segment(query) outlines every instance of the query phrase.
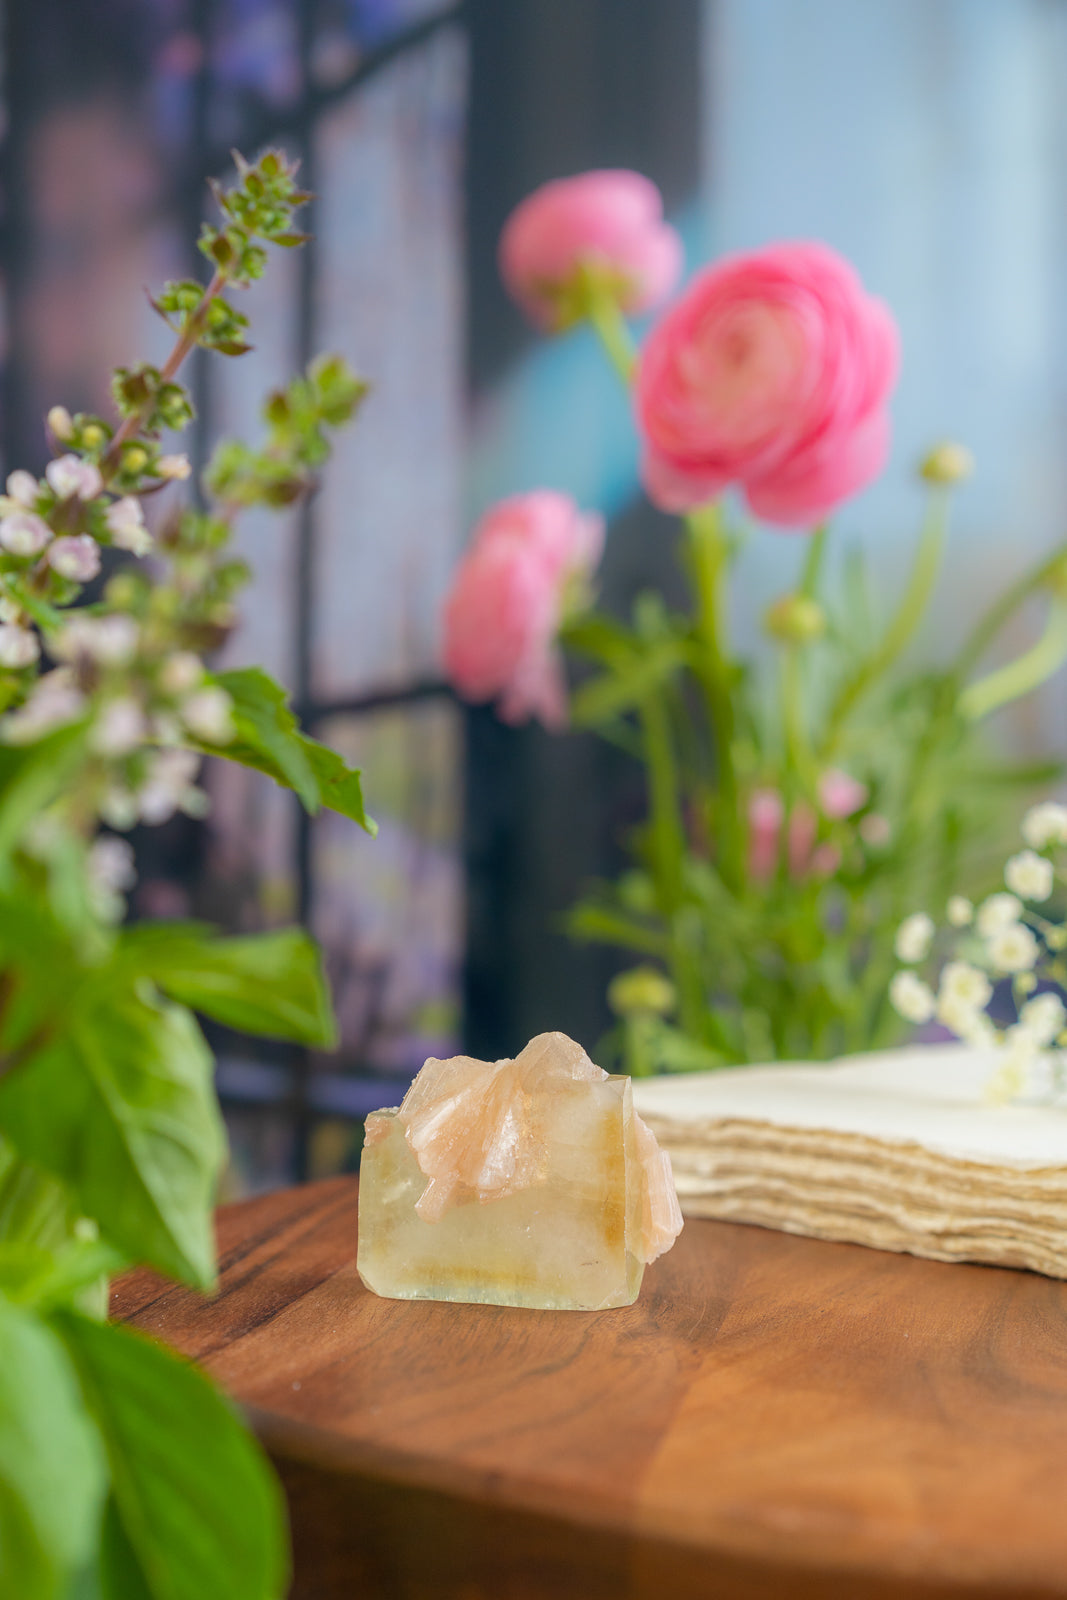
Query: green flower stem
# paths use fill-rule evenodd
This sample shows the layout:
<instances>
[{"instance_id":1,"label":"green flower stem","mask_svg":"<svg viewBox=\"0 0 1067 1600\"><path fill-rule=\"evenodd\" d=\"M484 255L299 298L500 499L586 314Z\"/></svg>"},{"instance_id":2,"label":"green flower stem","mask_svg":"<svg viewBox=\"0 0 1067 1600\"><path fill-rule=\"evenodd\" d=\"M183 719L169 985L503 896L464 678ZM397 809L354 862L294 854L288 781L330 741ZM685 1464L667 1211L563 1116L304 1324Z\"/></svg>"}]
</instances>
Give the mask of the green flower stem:
<instances>
[{"instance_id":1,"label":"green flower stem","mask_svg":"<svg viewBox=\"0 0 1067 1600\"><path fill-rule=\"evenodd\" d=\"M1051 677L1067 658L1067 604L1057 598L1052 604L1046 627L1039 641L1029 650L1012 662L982 678L967 688L959 697L958 708L961 714L970 721L977 721L1004 705L1029 693Z\"/></svg>"},{"instance_id":2,"label":"green flower stem","mask_svg":"<svg viewBox=\"0 0 1067 1600\"><path fill-rule=\"evenodd\" d=\"M657 887L660 912L668 931L670 972L678 993L683 1028L699 1037L703 1034L704 1000L700 974L691 953L677 937L677 926L684 899L684 866L687 853L687 842L680 802L679 776L666 709L662 698L651 693L642 700L640 712L649 795L649 835L651 864Z\"/></svg>"},{"instance_id":3,"label":"green flower stem","mask_svg":"<svg viewBox=\"0 0 1067 1600\"><path fill-rule=\"evenodd\" d=\"M1001 630L1023 603L1037 592L1055 582L1062 575L1067 564L1067 542L1059 546L1054 553L1021 577L1001 598L996 601L979 621L961 651L953 670L958 681L963 681L978 664Z\"/></svg>"},{"instance_id":4,"label":"green flower stem","mask_svg":"<svg viewBox=\"0 0 1067 1600\"><path fill-rule=\"evenodd\" d=\"M801 649L788 645L782 648L780 658L780 676L783 725L788 766L799 781L800 790L809 793L813 792L816 779L816 765L810 744L803 703L803 661Z\"/></svg>"},{"instance_id":5,"label":"green flower stem","mask_svg":"<svg viewBox=\"0 0 1067 1600\"><path fill-rule=\"evenodd\" d=\"M832 757L848 717L858 701L895 663L913 636L927 608L941 565L947 531L949 496L944 486L934 486L930 491L927 512L907 587L879 645L841 689L831 708L821 754L823 764Z\"/></svg>"},{"instance_id":6,"label":"green flower stem","mask_svg":"<svg viewBox=\"0 0 1067 1600\"><path fill-rule=\"evenodd\" d=\"M636 357L636 350L630 330L615 298L601 286L592 281L588 284L586 305L587 315L612 365L625 386L630 387Z\"/></svg>"},{"instance_id":7,"label":"green flower stem","mask_svg":"<svg viewBox=\"0 0 1067 1600\"><path fill-rule=\"evenodd\" d=\"M743 832L739 810L739 796L734 754L735 723L725 610L725 583L728 561L728 548L721 505L713 504L687 514L685 522L689 537L690 565L696 601L697 672L705 694L715 742L717 791L716 812L720 874L727 887L736 892L743 884Z\"/></svg>"},{"instance_id":8,"label":"green flower stem","mask_svg":"<svg viewBox=\"0 0 1067 1600\"><path fill-rule=\"evenodd\" d=\"M799 593L806 598L813 599L817 593L824 560L828 529L828 525L824 523L818 526L810 536L799 588Z\"/></svg>"}]
</instances>

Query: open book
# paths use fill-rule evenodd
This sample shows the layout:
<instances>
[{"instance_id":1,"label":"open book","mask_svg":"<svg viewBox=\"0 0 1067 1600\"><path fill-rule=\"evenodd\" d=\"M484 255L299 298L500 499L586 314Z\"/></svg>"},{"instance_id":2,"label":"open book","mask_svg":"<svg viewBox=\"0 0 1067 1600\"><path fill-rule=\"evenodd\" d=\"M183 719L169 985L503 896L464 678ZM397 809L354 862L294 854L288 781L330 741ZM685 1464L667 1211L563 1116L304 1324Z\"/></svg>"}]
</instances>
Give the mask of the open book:
<instances>
[{"instance_id":1,"label":"open book","mask_svg":"<svg viewBox=\"0 0 1067 1600\"><path fill-rule=\"evenodd\" d=\"M955 1045L936 1045L850 1057L828 1064L778 1064L634 1081L634 1103L671 1157L682 1210L687 1214L758 1224L796 1233L953 1261L973 1261L1028 1268L1067 1279L1067 1103L990 1105L983 1094L997 1063L994 1053Z\"/></svg>"}]
</instances>

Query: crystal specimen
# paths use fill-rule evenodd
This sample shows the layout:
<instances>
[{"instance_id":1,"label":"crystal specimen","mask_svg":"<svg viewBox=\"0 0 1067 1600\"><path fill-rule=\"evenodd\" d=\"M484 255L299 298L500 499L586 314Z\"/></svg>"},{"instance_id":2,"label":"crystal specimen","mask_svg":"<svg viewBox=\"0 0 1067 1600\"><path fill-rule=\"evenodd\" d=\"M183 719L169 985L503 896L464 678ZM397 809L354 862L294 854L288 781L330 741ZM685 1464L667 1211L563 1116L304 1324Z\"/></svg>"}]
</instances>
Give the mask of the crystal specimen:
<instances>
[{"instance_id":1,"label":"crystal specimen","mask_svg":"<svg viewBox=\"0 0 1067 1600\"><path fill-rule=\"evenodd\" d=\"M645 1265L669 1248L683 1226L668 1157L633 1109L629 1077L608 1075L592 1063L580 1046L559 1032L537 1036L517 1057L487 1064L467 1057L427 1061L399 1108L369 1115L360 1178L358 1269L366 1286L384 1297L446 1300L557 1309L599 1309L632 1304L639 1292Z\"/></svg>"}]
</instances>

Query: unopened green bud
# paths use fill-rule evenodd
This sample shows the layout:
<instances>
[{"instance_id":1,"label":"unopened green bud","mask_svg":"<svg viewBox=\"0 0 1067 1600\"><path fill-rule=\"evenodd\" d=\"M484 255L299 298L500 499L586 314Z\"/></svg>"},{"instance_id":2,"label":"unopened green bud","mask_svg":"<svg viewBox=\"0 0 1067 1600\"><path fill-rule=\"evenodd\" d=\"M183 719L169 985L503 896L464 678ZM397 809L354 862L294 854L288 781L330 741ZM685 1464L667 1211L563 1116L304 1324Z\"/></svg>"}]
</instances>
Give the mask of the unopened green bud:
<instances>
[{"instance_id":1,"label":"unopened green bud","mask_svg":"<svg viewBox=\"0 0 1067 1600\"><path fill-rule=\"evenodd\" d=\"M125 472L135 474L142 472L148 464L149 458L148 453L141 445L134 445L124 450L122 458L122 467Z\"/></svg>"},{"instance_id":2,"label":"unopened green bud","mask_svg":"<svg viewBox=\"0 0 1067 1600\"><path fill-rule=\"evenodd\" d=\"M771 605L765 615L764 621L766 630L770 636L783 642L794 644L806 644L819 638L826 632L826 616L821 606L811 598L800 594L789 594L781 597Z\"/></svg>"},{"instance_id":3,"label":"unopened green bud","mask_svg":"<svg viewBox=\"0 0 1067 1600\"><path fill-rule=\"evenodd\" d=\"M620 1017L645 1014L664 1016L673 1011L678 1000L674 986L662 972L650 966L640 966L615 976L608 988L608 1001L612 1010Z\"/></svg>"},{"instance_id":4,"label":"unopened green bud","mask_svg":"<svg viewBox=\"0 0 1067 1600\"><path fill-rule=\"evenodd\" d=\"M102 426L97 423L89 423L81 431L81 446L87 450L93 450L99 447L104 442L106 435Z\"/></svg>"},{"instance_id":5,"label":"unopened green bud","mask_svg":"<svg viewBox=\"0 0 1067 1600\"><path fill-rule=\"evenodd\" d=\"M965 446L947 440L931 449L920 464L919 471L921 477L931 484L949 486L964 481L973 474L975 465L973 454Z\"/></svg>"}]
</instances>

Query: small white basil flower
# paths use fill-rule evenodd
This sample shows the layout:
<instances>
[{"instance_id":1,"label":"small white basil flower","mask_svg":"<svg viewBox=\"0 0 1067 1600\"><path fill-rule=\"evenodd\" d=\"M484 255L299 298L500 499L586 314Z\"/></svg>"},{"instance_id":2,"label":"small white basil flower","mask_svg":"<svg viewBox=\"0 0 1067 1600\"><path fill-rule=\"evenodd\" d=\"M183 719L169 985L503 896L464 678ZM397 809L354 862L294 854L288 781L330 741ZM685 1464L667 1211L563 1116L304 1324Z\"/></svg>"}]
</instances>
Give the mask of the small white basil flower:
<instances>
[{"instance_id":1,"label":"small white basil flower","mask_svg":"<svg viewBox=\"0 0 1067 1600\"><path fill-rule=\"evenodd\" d=\"M222 745L230 743L235 736L236 731L233 719L233 702L231 696L219 687L210 685L194 692L182 701L179 710L182 721L193 735L209 744Z\"/></svg>"},{"instance_id":2,"label":"small white basil flower","mask_svg":"<svg viewBox=\"0 0 1067 1600\"><path fill-rule=\"evenodd\" d=\"M55 405L48 411L46 419L47 425L54 438L60 442L65 442L73 436L73 421L69 412L66 408L60 405Z\"/></svg>"},{"instance_id":3,"label":"small white basil flower","mask_svg":"<svg viewBox=\"0 0 1067 1600\"><path fill-rule=\"evenodd\" d=\"M201 759L196 752L180 749L167 749L154 754L150 761L147 780L139 792L137 799L139 814L143 823L157 825L169 819L179 809L185 810L197 803L191 798L199 793L194 786Z\"/></svg>"},{"instance_id":4,"label":"small white basil flower","mask_svg":"<svg viewBox=\"0 0 1067 1600\"><path fill-rule=\"evenodd\" d=\"M53 729L77 720L85 713L87 703L85 697L76 686L69 668L61 667L45 674L38 680L23 706L3 719L1 726L4 740L9 743L20 744L32 742Z\"/></svg>"},{"instance_id":5,"label":"small white basil flower","mask_svg":"<svg viewBox=\"0 0 1067 1600\"><path fill-rule=\"evenodd\" d=\"M166 694L177 696L184 694L193 689L202 681L204 669L199 657L188 651L177 651L167 658L161 668L159 678L160 686Z\"/></svg>"},{"instance_id":6,"label":"small white basil flower","mask_svg":"<svg viewBox=\"0 0 1067 1600\"><path fill-rule=\"evenodd\" d=\"M103 491L103 480L97 467L73 454L67 454L50 462L45 471L45 477L59 499L64 500L76 497L84 501L92 500Z\"/></svg>"},{"instance_id":7,"label":"small white basil flower","mask_svg":"<svg viewBox=\"0 0 1067 1600\"><path fill-rule=\"evenodd\" d=\"M105 891L121 893L132 888L136 882L134 852L130 843L111 834L102 834L90 846L88 864L90 876L95 886Z\"/></svg>"},{"instance_id":8,"label":"small white basil flower","mask_svg":"<svg viewBox=\"0 0 1067 1600\"><path fill-rule=\"evenodd\" d=\"M1031 849L1018 853L1005 863L1004 877L1009 890L1024 900L1039 902L1046 900L1052 892L1054 881L1054 868L1049 860Z\"/></svg>"},{"instance_id":9,"label":"small white basil flower","mask_svg":"<svg viewBox=\"0 0 1067 1600\"><path fill-rule=\"evenodd\" d=\"M890 984L889 997L894 1008L904 1019L917 1024L925 1023L934 1016L935 1000L931 989L911 971L904 970L896 972Z\"/></svg>"},{"instance_id":10,"label":"small white basil flower","mask_svg":"<svg viewBox=\"0 0 1067 1600\"><path fill-rule=\"evenodd\" d=\"M32 631L10 624L1 624L0 629L0 666L11 669L19 669L32 665L40 658L40 646L36 634Z\"/></svg>"},{"instance_id":11,"label":"small white basil flower","mask_svg":"<svg viewBox=\"0 0 1067 1600\"><path fill-rule=\"evenodd\" d=\"M42 518L28 510L20 510L0 518L0 545L13 554L20 556L30 556L38 554L52 538L52 530Z\"/></svg>"},{"instance_id":12,"label":"small white basil flower","mask_svg":"<svg viewBox=\"0 0 1067 1600\"><path fill-rule=\"evenodd\" d=\"M986 949L993 967L1002 974L1011 974L1030 971L1039 957L1039 947L1033 932L1023 924L1015 922L999 928L988 937Z\"/></svg>"},{"instance_id":13,"label":"small white basil flower","mask_svg":"<svg viewBox=\"0 0 1067 1600\"><path fill-rule=\"evenodd\" d=\"M910 964L924 960L929 951L935 930L934 923L926 913L915 913L904 920L898 928L894 945L895 951L899 959Z\"/></svg>"},{"instance_id":14,"label":"small white basil flower","mask_svg":"<svg viewBox=\"0 0 1067 1600\"><path fill-rule=\"evenodd\" d=\"M73 581L88 582L99 573L101 564L99 546L89 534L62 537L53 541L48 551L48 560L53 569L61 576Z\"/></svg>"},{"instance_id":15,"label":"small white basil flower","mask_svg":"<svg viewBox=\"0 0 1067 1600\"><path fill-rule=\"evenodd\" d=\"M148 730L144 713L139 703L132 696L120 696L106 703L101 710L90 736L91 747L99 754L114 757L128 755L144 741Z\"/></svg>"},{"instance_id":16,"label":"small white basil flower","mask_svg":"<svg viewBox=\"0 0 1067 1600\"><path fill-rule=\"evenodd\" d=\"M977 931L984 937L988 937L999 930L1018 922L1023 909L1021 901L1013 894L1001 892L989 896L978 909L976 920Z\"/></svg>"},{"instance_id":17,"label":"small white basil flower","mask_svg":"<svg viewBox=\"0 0 1067 1600\"><path fill-rule=\"evenodd\" d=\"M946 914L948 922L956 928L968 926L972 921L974 910L972 902L964 896L954 894L947 903Z\"/></svg>"},{"instance_id":18,"label":"small white basil flower","mask_svg":"<svg viewBox=\"0 0 1067 1600\"><path fill-rule=\"evenodd\" d=\"M146 555L152 549L152 538L145 524L140 502L132 496L127 496L113 502L108 508L104 519L114 545L139 557Z\"/></svg>"},{"instance_id":19,"label":"small white basil flower","mask_svg":"<svg viewBox=\"0 0 1067 1600\"><path fill-rule=\"evenodd\" d=\"M136 653L140 637L140 626L133 617L120 613L98 617L72 614L55 640L52 649L59 659L72 662L82 658L104 665L122 665L128 663Z\"/></svg>"},{"instance_id":20,"label":"small white basil flower","mask_svg":"<svg viewBox=\"0 0 1067 1600\"><path fill-rule=\"evenodd\" d=\"M1038 804L1028 810L1024 816L1021 827L1022 835L1026 843L1036 850L1042 850L1051 844L1067 844L1067 806L1050 800Z\"/></svg>"},{"instance_id":21,"label":"small white basil flower","mask_svg":"<svg viewBox=\"0 0 1067 1600\"><path fill-rule=\"evenodd\" d=\"M160 457L157 462L156 469L161 478L178 481L188 479L192 470L188 457L183 454L173 454Z\"/></svg>"},{"instance_id":22,"label":"small white basil flower","mask_svg":"<svg viewBox=\"0 0 1067 1600\"><path fill-rule=\"evenodd\" d=\"M9 474L6 481L6 490L9 497L24 507L32 508L36 501L39 490L38 480L30 473L22 469L17 469Z\"/></svg>"}]
</instances>

